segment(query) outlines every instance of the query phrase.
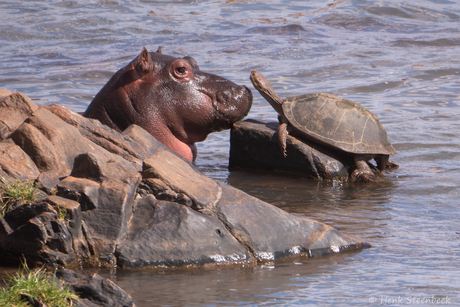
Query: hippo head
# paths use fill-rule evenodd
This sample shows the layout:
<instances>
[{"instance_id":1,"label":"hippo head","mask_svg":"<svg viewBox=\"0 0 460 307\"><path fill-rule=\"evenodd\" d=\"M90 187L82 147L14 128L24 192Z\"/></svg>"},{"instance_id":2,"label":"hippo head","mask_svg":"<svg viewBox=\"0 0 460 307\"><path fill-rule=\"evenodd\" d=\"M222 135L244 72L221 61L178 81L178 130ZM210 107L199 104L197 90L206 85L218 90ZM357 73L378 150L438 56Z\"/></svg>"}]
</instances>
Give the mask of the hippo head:
<instances>
[{"instance_id":1,"label":"hippo head","mask_svg":"<svg viewBox=\"0 0 460 307\"><path fill-rule=\"evenodd\" d=\"M146 130L161 142L188 160L193 161L196 157L196 149L195 142L204 141L211 132L219 131L231 128L233 123L245 117L248 113L252 105L252 93L246 86L239 86L224 78L200 71L197 63L192 57L177 58L162 54L160 49L156 52L149 53L144 47L142 52L130 63L115 74L95 97L84 114L84 116L95 119L121 132L132 124L136 124Z\"/></svg>"}]
</instances>

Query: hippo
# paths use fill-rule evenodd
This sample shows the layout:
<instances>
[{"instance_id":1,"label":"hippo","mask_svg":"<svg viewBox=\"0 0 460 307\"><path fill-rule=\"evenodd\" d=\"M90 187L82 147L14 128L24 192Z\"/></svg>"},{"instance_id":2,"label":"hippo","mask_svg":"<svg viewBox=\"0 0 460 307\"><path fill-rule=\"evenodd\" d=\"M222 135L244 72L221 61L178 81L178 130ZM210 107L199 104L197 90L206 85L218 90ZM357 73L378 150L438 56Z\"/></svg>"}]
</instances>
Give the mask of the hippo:
<instances>
[{"instance_id":1,"label":"hippo","mask_svg":"<svg viewBox=\"0 0 460 307\"><path fill-rule=\"evenodd\" d=\"M108 82L93 99L83 116L99 120L102 123L120 132L134 123L146 130L162 143L192 163L196 159L197 153L195 142L203 142L210 133L231 128L234 122L241 120L248 114L252 104L252 92L245 86L240 86L222 77L201 71L196 61L191 57L178 58L163 54L160 47L157 52L150 52L144 47L139 55L125 67L116 72Z\"/></svg>"}]
</instances>

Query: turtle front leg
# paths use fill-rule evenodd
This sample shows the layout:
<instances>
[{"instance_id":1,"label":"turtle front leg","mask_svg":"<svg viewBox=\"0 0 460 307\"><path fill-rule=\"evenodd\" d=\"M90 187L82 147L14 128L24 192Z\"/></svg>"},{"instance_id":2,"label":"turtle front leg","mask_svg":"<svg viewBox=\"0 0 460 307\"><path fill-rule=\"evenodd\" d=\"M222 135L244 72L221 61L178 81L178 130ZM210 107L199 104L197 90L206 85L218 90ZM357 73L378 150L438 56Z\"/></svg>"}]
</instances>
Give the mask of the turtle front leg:
<instances>
[{"instance_id":1,"label":"turtle front leg","mask_svg":"<svg viewBox=\"0 0 460 307\"><path fill-rule=\"evenodd\" d=\"M361 155L357 155L354 157L355 167L356 167L350 177L351 180L357 182L369 182L375 180L375 173L370 167L367 162L369 159L368 160L366 156Z\"/></svg>"},{"instance_id":2,"label":"turtle front leg","mask_svg":"<svg viewBox=\"0 0 460 307\"><path fill-rule=\"evenodd\" d=\"M279 145L281 149L283 156L285 157L287 156L286 147L286 143L288 132L288 124L286 123L280 123L279 127L278 128L278 139Z\"/></svg>"}]
</instances>

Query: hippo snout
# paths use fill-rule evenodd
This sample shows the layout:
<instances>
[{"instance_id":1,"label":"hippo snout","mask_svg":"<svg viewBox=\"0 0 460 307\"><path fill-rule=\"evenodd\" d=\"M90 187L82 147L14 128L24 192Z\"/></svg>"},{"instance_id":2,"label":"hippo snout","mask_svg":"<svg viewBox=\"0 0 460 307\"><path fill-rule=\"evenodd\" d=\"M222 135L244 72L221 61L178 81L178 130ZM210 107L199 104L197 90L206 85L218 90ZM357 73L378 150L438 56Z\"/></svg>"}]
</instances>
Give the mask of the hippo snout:
<instances>
[{"instance_id":1,"label":"hippo snout","mask_svg":"<svg viewBox=\"0 0 460 307\"><path fill-rule=\"evenodd\" d=\"M252 106L253 98L252 92L248 87L244 86L234 86L228 88L224 90L219 91L216 96L217 100L216 111L220 114L222 118L227 120L230 125L239 120L245 117L249 112Z\"/></svg>"},{"instance_id":2,"label":"hippo snout","mask_svg":"<svg viewBox=\"0 0 460 307\"><path fill-rule=\"evenodd\" d=\"M252 106L253 100L253 96L252 91L248 88L249 87L243 86L245 93L247 96L248 103L247 104L247 108L242 118L241 119L248 115L249 112Z\"/></svg>"}]
</instances>

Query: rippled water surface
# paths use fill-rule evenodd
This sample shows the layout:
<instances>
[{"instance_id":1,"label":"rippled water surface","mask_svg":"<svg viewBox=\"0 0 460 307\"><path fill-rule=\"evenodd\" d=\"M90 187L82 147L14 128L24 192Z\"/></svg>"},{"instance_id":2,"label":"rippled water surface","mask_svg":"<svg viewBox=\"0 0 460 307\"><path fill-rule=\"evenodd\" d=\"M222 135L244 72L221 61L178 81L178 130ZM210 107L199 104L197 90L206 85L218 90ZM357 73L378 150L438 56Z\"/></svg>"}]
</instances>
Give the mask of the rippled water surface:
<instances>
[{"instance_id":1,"label":"rippled water surface","mask_svg":"<svg viewBox=\"0 0 460 307\"><path fill-rule=\"evenodd\" d=\"M374 246L361 252L310 259L290 259L254 267L223 267L218 269L141 271L98 271L102 275L112 279L132 295L138 306L306 306L409 305L431 304L433 299L460 306L460 229L459 224L460 144L460 3L456 1L387 1L345 0L335 1L152 1L0 1L0 87L25 93L38 104L58 103L76 111L84 111L94 96L114 72L132 60L145 45L151 51L163 45L163 52L176 56L193 55L202 69L251 87L248 75L253 68L259 70L271 80L280 96L319 92L328 92L357 101L374 112L385 126L398 153L393 159L401 168L388 174L384 182L366 185L353 185L301 180L228 170L229 132L216 133L200 144L197 165L206 175L232 185L290 212L324 222L345 232L357 235ZM276 112L254 91L255 102L248 118L276 121Z\"/></svg>"}]
</instances>

